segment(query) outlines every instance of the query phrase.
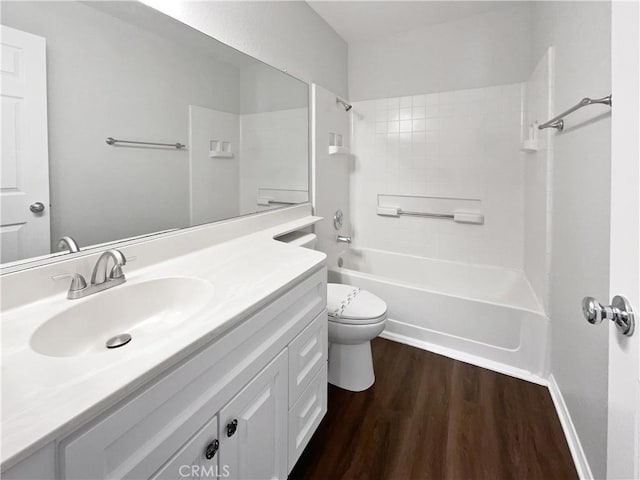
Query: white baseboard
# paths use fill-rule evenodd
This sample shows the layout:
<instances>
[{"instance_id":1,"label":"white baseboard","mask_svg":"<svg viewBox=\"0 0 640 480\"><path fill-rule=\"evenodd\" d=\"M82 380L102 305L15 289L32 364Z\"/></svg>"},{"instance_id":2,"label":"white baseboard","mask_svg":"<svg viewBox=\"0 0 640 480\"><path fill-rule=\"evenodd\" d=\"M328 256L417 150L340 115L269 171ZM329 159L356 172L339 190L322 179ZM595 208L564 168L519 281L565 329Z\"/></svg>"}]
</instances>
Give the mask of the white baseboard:
<instances>
[{"instance_id":1,"label":"white baseboard","mask_svg":"<svg viewBox=\"0 0 640 480\"><path fill-rule=\"evenodd\" d=\"M378 336L394 341L405 344L441 355L483 368L541 385L548 386L548 380L525 370L477 356L414 338L385 330Z\"/></svg>"},{"instance_id":2,"label":"white baseboard","mask_svg":"<svg viewBox=\"0 0 640 480\"><path fill-rule=\"evenodd\" d=\"M553 374L549 376L548 386L553 402L562 426L572 457L578 474L581 479L590 480L594 478L574 425L571 418L570 414L561 392Z\"/></svg>"}]
</instances>

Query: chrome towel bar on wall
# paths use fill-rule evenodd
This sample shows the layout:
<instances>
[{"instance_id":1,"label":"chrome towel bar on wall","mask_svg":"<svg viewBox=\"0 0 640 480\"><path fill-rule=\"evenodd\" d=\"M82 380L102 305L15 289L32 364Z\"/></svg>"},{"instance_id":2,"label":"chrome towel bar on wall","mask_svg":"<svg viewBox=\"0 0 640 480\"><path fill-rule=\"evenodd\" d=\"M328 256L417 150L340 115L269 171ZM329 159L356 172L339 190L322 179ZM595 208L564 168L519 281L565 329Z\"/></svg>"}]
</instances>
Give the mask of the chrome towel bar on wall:
<instances>
[{"instance_id":1,"label":"chrome towel bar on wall","mask_svg":"<svg viewBox=\"0 0 640 480\"><path fill-rule=\"evenodd\" d=\"M484 214L477 212L469 212L455 211L451 214L408 211L403 210L397 207L379 206L377 208L377 214L381 216L395 217L404 216L423 217L428 218L449 219L459 223L482 224L484 223Z\"/></svg>"},{"instance_id":2,"label":"chrome towel bar on wall","mask_svg":"<svg viewBox=\"0 0 640 480\"><path fill-rule=\"evenodd\" d=\"M109 137L104 141L109 145L124 144L137 145L158 146L171 147L177 149L182 149L186 147L186 145L179 143L167 143L149 142L135 141L114 139L113 137Z\"/></svg>"},{"instance_id":3,"label":"chrome towel bar on wall","mask_svg":"<svg viewBox=\"0 0 640 480\"><path fill-rule=\"evenodd\" d=\"M582 99L582 100L572 107L548 121L538 126L538 129L554 128L560 132L564 130L564 123L563 118L568 115L584 107L595 104L603 104L612 107L612 96L611 94L605 97L597 99L592 99L587 97Z\"/></svg>"}]
</instances>

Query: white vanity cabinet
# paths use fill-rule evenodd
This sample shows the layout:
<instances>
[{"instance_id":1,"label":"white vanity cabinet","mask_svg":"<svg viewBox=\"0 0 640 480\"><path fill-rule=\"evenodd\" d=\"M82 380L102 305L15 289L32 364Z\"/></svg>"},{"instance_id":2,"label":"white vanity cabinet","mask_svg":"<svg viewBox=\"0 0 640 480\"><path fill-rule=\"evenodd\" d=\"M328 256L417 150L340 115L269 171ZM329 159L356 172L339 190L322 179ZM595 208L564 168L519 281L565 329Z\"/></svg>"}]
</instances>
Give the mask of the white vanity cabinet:
<instances>
[{"instance_id":1,"label":"white vanity cabinet","mask_svg":"<svg viewBox=\"0 0 640 480\"><path fill-rule=\"evenodd\" d=\"M172 458L151 478L155 480L174 480L182 478L192 479L209 478L256 479L287 478L287 451L282 442L287 422L287 353L285 349L247 385Z\"/></svg>"},{"instance_id":2,"label":"white vanity cabinet","mask_svg":"<svg viewBox=\"0 0 640 480\"><path fill-rule=\"evenodd\" d=\"M229 330L157 376L123 400L74 431L55 441L56 471L45 477L64 479L150 479L211 478L286 478L308 440L326 411L327 333L326 292L326 269L322 268L300 280L264 307L252 313ZM26 469L28 458L4 473Z\"/></svg>"}]
</instances>

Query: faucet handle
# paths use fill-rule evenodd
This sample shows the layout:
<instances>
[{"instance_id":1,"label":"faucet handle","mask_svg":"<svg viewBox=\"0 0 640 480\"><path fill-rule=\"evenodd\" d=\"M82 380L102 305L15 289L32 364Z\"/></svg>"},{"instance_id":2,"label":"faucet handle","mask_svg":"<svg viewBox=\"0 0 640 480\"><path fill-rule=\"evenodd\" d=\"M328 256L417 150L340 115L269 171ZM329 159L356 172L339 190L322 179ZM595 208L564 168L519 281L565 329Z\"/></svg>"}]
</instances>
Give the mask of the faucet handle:
<instances>
[{"instance_id":1,"label":"faucet handle","mask_svg":"<svg viewBox=\"0 0 640 480\"><path fill-rule=\"evenodd\" d=\"M77 273L69 273L67 274L61 274L52 276L52 280L58 280L64 278L72 277L71 285L70 286L69 291L75 291L82 290L88 286L85 279L81 274Z\"/></svg>"},{"instance_id":2,"label":"faucet handle","mask_svg":"<svg viewBox=\"0 0 640 480\"><path fill-rule=\"evenodd\" d=\"M124 274L121 268L133 259L127 257L119 250L113 250L112 252L116 255L114 258L114 265L111 270L109 275L110 279L115 279L124 278ZM118 260L115 259L118 258Z\"/></svg>"},{"instance_id":3,"label":"faucet handle","mask_svg":"<svg viewBox=\"0 0 640 480\"><path fill-rule=\"evenodd\" d=\"M124 273L123 273L121 265L117 264L116 263L111 270L110 275L110 279L116 279L124 277Z\"/></svg>"},{"instance_id":4,"label":"faucet handle","mask_svg":"<svg viewBox=\"0 0 640 480\"><path fill-rule=\"evenodd\" d=\"M129 263L137 261L137 256L133 256L125 257L123 253L122 256L124 263L120 264L115 264L111 270L110 274L110 278L113 279L123 278L124 274L121 267Z\"/></svg>"}]
</instances>

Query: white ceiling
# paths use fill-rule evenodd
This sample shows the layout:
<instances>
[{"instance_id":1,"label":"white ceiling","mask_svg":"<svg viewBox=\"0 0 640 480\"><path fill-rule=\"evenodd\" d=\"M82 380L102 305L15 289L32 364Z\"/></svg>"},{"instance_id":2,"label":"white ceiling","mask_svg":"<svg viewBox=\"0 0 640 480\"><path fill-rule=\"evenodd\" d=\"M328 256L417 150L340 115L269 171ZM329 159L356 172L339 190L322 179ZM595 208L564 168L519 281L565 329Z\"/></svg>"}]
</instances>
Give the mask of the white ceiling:
<instances>
[{"instance_id":1,"label":"white ceiling","mask_svg":"<svg viewBox=\"0 0 640 480\"><path fill-rule=\"evenodd\" d=\"M307 3L348 43L372 39L404 32L439 23L447 22L471 16L500 8L506 8L518 2L502 1L406 1L398 0L376 1L320 1L308 0Z\"/></svg>"}]
</instances>

